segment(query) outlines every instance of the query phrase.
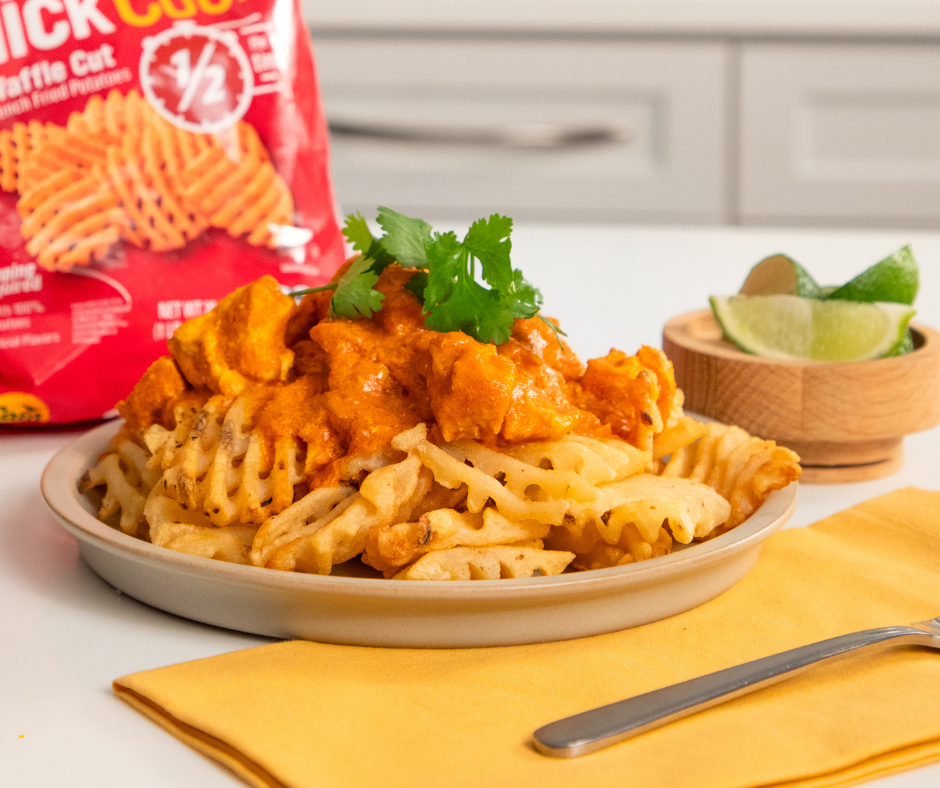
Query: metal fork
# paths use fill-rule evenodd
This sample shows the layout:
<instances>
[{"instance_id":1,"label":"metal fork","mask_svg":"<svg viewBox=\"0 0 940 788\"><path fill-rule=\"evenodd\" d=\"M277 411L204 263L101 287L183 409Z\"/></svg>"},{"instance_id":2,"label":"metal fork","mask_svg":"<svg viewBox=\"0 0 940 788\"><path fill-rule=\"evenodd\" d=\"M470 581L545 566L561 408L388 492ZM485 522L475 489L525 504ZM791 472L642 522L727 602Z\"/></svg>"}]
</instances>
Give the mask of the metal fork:
<instances>
[{"instance_id":1,"label":"metal fork","mask_svg":"<svg viewBox=\"0 0 940 788\"><path fill-rule=\"evenodd\" d=\"M546 755L565 758L572 758L591 753L616 743L792 677L820 664L828 664L863 651L871 652L902 645L925 646L940 649L940 617L911 625L873 629L839 636L742 664L574 715L543 726L533 733L536 750Z\"/></svg>"}]
</instances>

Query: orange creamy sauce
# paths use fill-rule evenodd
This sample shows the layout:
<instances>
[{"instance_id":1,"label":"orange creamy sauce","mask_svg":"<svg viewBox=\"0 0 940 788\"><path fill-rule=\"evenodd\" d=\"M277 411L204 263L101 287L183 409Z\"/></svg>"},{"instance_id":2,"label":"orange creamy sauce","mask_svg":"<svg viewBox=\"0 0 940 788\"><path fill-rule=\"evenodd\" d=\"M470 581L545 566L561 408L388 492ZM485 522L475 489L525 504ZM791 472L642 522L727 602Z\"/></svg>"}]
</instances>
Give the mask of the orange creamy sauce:
<instances>
[{"instance_id":1,"label":"orange creamy sauce","mask_svg":"<svg viewBox=\"0 0 940 788\"><path fill-rule=\"evenodd\" d=\"M474 439L493 446L560 438L569 433L604 438L617 437L648 450L653 434L661 431L674 406L675 384L671 364L660 351L644 346L635 357L616 350L585 365L539 318L516 321L510 341L498 346L479 342L461 332L441 333L426 328L420 305L404 287L415 271L394 265L384 271L376 288L386 296L381 310L368 320L328 319L330 291L307 295L299 305L281 293L275 280L267 276L228 295L211 313L184 323L169 343L170 355L155 362L118 408L133 435L155 423L173 428L175 407L199 407L214 395L228 401L247 396L252 429L263 437L267 467L277 461L279 446L303 453L305 477L295 494L357 476L365 461L395 459L391 438L418 423L427 423L434 442Z\"/></svg>"}]
</instances>

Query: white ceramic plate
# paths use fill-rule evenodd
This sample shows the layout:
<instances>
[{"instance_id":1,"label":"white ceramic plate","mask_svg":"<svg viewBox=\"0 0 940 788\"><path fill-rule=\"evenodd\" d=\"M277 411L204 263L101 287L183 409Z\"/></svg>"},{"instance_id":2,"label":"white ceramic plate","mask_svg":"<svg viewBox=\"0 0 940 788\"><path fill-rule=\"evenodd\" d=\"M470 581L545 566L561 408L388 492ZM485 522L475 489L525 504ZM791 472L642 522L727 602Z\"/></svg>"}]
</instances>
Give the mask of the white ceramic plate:
<instances>
[{"instance_id":1,"label":"white ceramic plate","mask_svg":"<svg viewBox=\"0 0 940 788\"><path fill-rule=\"evenodd\" d=\"M78 491L77 483L121 425L117 421L94 429L61 449L44 470L40 487L48 506L64 527L78 538L82 557L104 580L137 600L170 613L217 626L274 637L374 646L415 647L482 647L554 641L611 632L659 620L701 605L734 585L755 563L762 542L783 526L796 508L797 484L774 493L752 517L733 530L710 541L680 549L664 557L615 568L526 579L487 581L391 581L378 578L297 574L231 564L187 555L139 541L98 521L89 502Z\"/></svg>"}]
</instances>

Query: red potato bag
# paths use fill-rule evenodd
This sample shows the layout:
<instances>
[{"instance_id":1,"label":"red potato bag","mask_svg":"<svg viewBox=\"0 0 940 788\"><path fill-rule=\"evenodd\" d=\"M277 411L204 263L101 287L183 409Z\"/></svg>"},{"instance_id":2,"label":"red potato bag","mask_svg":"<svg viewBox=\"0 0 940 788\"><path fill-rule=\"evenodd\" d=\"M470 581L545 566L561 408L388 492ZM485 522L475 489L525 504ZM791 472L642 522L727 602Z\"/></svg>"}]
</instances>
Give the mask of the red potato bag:
<instances>
[{"instance_id":1,"label":"red potato bag","mask_svg":"<svg viewBox=\"0 0 940 788\"><path fill-rule=\"evenodd\" d=\"M298 0L9 0L0 7L0 423L62 423L108 417L152 361L165 352L167 340L182 321L203 314L236 287L270 273L287 289L324 284L343 261L344 251L329 175L328 135L317 85L312 49Z\"/></svg>"}]
</instances>

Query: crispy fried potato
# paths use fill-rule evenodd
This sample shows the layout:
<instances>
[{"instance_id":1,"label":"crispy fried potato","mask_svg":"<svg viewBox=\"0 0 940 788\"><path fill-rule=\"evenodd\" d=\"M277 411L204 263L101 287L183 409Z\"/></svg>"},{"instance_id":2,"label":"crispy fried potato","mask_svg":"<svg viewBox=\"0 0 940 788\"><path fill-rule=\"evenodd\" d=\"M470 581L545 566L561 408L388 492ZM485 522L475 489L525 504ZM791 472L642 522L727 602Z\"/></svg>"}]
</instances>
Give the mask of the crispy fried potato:
<instances>
[{"instance_id":1,"label":"crispy fried potato","mask_svg":"<svg viewBox=\"0 0 940 788\"><path fill-rule=\"evenodd\" d=\"M315 533L334 519L340 516L353 502L352 497L355 493L355 487L345 486L315 489L280 513L268 519L259 529L253 542L250 558L252 565L264 567L279 549L298 539Z\"/></svg>"},{"instance_id":2,"label":"crispy fried potato","mask_svg":"<svg viewBox=\"0 0 940 788\"><path fill-rule=\"evenodd\" d=\"M574 557L571 552L549 551L525 543L521 545L510 545L483 547L458 547L431 552L394 576L398 580L493 580L503 578L522 578L537 575L556 575L562 573Z\"/></svg>"},{"instance_id":3,"label":"crispy fried potato","mask_svg":"<svg viewBox=\"0 0 940 788\"><path fill-rule=\"evenodd\" d=\"M416 522L371 527L367 537L362 561L381 571L394 574L401 567L427 552L462 546L480 547L514 543L522 541L541 539L548 535L550 526L535 521L513 522L493 508L485 508L482 513L458 512L451 509L439 509L425 514Z\"/></svg>"},{"instance_id":4,"label":"crispy fried potato","mask_svg":"<svg viewBox=\"0 0 940 788\"><path fill-rule=\"evenodd\" d=\"M667 522L672 536L681 543L689 543L693 538L706 536L727 520L730 510L728 502L708 486L685 479L674 479L645 474L599 488L602 494L595 501L573 504L563 525L576 534L592 523L605 542L614 546L620 542L622 528L632 523L646 542L651 543L657 541L661 529Z\"/></svg>"},{"instance_id":5,"label":"crispy fried potato","mask_svg":"<svg viewBox=\"0 0 940 788\"><path fill-rule=\"evenodd\" d=\"M601 440L570 434L557 441L534 442L503 448L502 453L536 468L573 473L588 485L597 485L612 482L649 470L650 455L621 440Z\"/></svg>"},{"instance_id":6,"label":"crispy fried potato","mask_svg":"<svg viewBox=\"0 0 940 788\"><path fill-rule=\"evenodd\" d=\"M178 501L162 493L162 485L156 485L147 499L144 512L148 527L148 539L156 545L193 555L236 563L248 564L248 554L257 526L216 527L201 512L188 509Z\"/></svg>"},{"instance_id":7,"label":"crispy fried potato","mask_svg":"<svg viewBox=\"0 0 940 788\"><path fill-rule=\"evenodd\" d=\"M443 449L424 440L416 448L423 464L430 469L439 484L454 489L466 484L468 492L467 507L472 512L480 512L491 498L500 512L511 519L520 520L534 519L547 524L560 523L569 505L567 499L528 500L515 494L502 485L495 477L467 464ZM461 450L454 450L459 456Z\"/></svg>"},{"instance_id":8,"label":"crispy fried potato","mask_svg":"<svg viewBox=\"0 0 940 788\"><path fill-rule=\"evenodd\" d=\"M397 436L393 442L393 448L409 453L405 460L374 471L368 475L340 515L331 519L320 527L289 542L270 557L264 565L274 569L329 574L333 565L347 561L363 551L369 529L374 526L407 521L414 509L430 489L432 481L431 473L423 467L416 451L418 445L426 440L426 427L422 424Z\"/></svg>"},{"instance_id":9,"label":"crispy fried potato","mask_svg":"<svg viewBox=\"0 0 940 788\"><path fill-rule=\"evenodd\" d=\"M212 559L241 564L249 564L248 554L258 526L233 526L225 527L203 526L174 522L168 522L150 527L150 537L153 544L187 554Z\"/></svg>"},{"instance_id":10,"label":"crispy fried potato","mask_svg":"<svg viewBox=\"0 0 940 788\"><path fill-rule=\"evenodd\" d=\"M672 426L668 426L660 433L653 438L653 460L659 460L666 456L670 455L699 439L706 432L706 425L687 416L680 416Z\"/></svg>"},{"instance_id":11,"label":"crispy fried potato","mask_svg":"<svg viewBox=\"0 0 940 788\"><path fill-rule=\"evenodd\" d=\"M546 548L550 550L563 550L575 553L575 558L572 562L572 567L581 570L611 567L646 560L668 554L672 550L673 540L667 528L661 528L654 541L646 540L633 523L627 523L620 531L620 537L614 545L604 540L594 523L590 523L580 532L571 531L563 526L553 526L550 535L545 541Z\"/></svg>"},{"instance_id":12,"label":"crispy fried potato","mask_svg":"<svg viewBox=\"0 0 940 788\"><path fill-rule=\"evenodd\" d=\"M590 549L583 553L576 554L572 562L572 567L583 570L589 570L621 566L666 555L671 551L673 542L668 532L663 528L654 542L650 543L642 538L635 526L630 524L621 532L621 539L618 545L610 545L603 541L599 541ZM558 550L557 544L552 542L551 546Z\"/></svg>"},{"instance_id":13,"label":"crispy fried potato","mask_svg":"<svg viewBox=\"0 0 940 788\"><path fill-rule=\"evenodd\" d=\"M125 433L119 433L115 440L113 449L105 453L85 475L79 485L82 491L101 486L106 488L98 514L99 519L106 520L120 511L120 529L129 535L136 536L144 518L144 512L147 496L159 477L159 472L148 466L148 452L131 441Z\"/></svg>"},{"instance_id":14,"label":"crispy fried potato","mask_svg":"<svg viewBox=\"0 0 940 788\"><path fill-rule=\"evenodd\" d=\"M212 224L253 245L278 246L275 230L293 226L294 200L289 188L272 164L253 126L241 120L226 133L211 135L196 134L171 126L133 88L124 95L113 89L105 99L92 95L81 112L71 112L66 127L33 121L0 132L0 189L21 194L16 208L23 219L22 232L39 264L49 270L66 270L105 258L111 246L122 239L144 249L166 251L183 247ZM96 186L94 200L87 192Z\"/></svg>"},{"instance_id":15,"label":"crispy fried potato","mask_svg":"<svg viewBox=\"0 0 940 788\"><path fill-rule=\"evenodd\" d=\"M416 521L425 514L441 509L448 509L460 512L466 511L467 488L464 484L452 490L435 481L428 492L412 513L412 519Z\"/></svg>"},{"instance_id":16,"label":"crispy fried potato","mask_svg":"<svg viewBox=\"0 0 940 788\"><path fill-rule=\"evenodd\" d=\"M221 396L211 398L193 420L193 425L178 451L173 451L171 460L164 456L165 469L159 494L175 498L188 509L201 511L214 525L259 524L293 502L293 489L301 477L302 468L293 439L289 438L276 443L274 458L264 459L261 435L248 427L270 398L270 392L259 390L237 398L231 405Z\"/></svg>"},{"instance_id":17,"label":"crispy fried potato","mask_svg":"<svg viewBox=\"0 0 940 788\"><path fill-rule=\"evenodd\" d=\"M767 441L751 436L741 428L712 423L707 425L705 432L698 442L676 451L660 475L667 478L684 478L703 483L713 488L729 502L731 510L727 522L712 535L716 535L736 526L753 514L771 493L799 479L801 472L798 455L772 441Z\"/></svg>"}]
</instances>

